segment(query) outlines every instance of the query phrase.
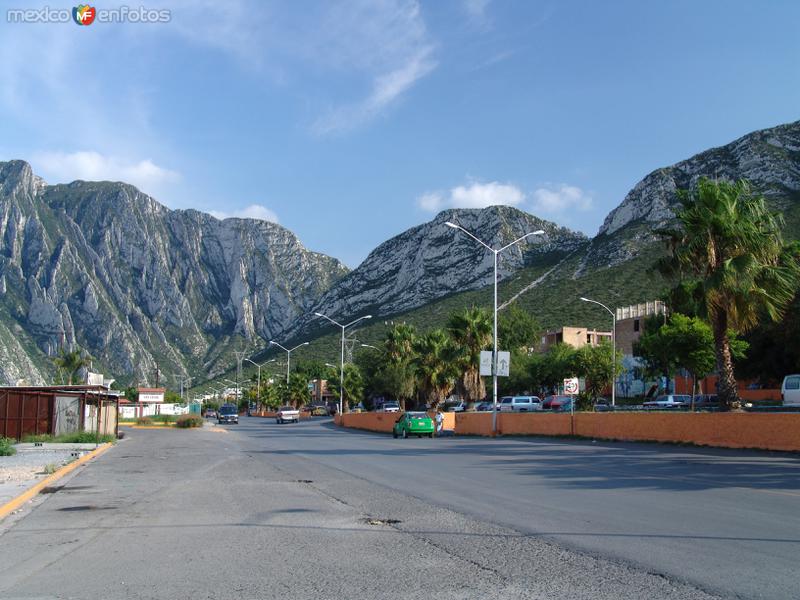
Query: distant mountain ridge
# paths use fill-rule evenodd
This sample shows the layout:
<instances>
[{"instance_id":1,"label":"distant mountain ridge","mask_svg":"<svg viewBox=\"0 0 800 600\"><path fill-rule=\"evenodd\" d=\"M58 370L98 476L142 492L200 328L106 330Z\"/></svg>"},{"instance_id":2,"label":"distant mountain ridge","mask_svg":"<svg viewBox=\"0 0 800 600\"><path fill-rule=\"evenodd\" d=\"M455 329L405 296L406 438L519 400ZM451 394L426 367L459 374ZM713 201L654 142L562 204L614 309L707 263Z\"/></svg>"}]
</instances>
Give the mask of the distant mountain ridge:
<instances>
[{"instance_id":1,"label":"distant mountain ridge","mask_svg":"<svg viewBox=\"0 0 800 600\"><path fill-rule=\"evenodd\" d=\"M49 186L22 161L0 162L0 380L41 383L55 375L46 354L61 344L84 346L107 372L123 380L152 381L156 363L174 387L180 376L211 377L232 368L234 348L259 349L271 339L304 341L329 331L326 322L312 316L315 311L344 322L368 313L386 319L492 284L492 254L462 233L445 226L445 221L455 221L495 248L538 228L546 232L502 253L499 264L500 278L507 280L520 270L538 273L536 280L514 292L539 298L537 289L548 288L547 303L559 298L558 287L573 289L584 278L599 283L605 270L614 267L615 281L624 282L627 270L639 274L660 248L652 230L672 220L678 201L677 190L689 188L701 177L745 178L793 223L800 227L800 121L750 133L729 144L649 173L606 218L598 234L592 239L511 207L497 206L481 209L451 209L382 243L352 272L336 259L306 250L289 230L271 223L249 219L218 219L194 210L170 210L127 183L79 182ZM640 286L636 293L619 302L644 300L657 291Z\"/></svg>"}]
</instances>

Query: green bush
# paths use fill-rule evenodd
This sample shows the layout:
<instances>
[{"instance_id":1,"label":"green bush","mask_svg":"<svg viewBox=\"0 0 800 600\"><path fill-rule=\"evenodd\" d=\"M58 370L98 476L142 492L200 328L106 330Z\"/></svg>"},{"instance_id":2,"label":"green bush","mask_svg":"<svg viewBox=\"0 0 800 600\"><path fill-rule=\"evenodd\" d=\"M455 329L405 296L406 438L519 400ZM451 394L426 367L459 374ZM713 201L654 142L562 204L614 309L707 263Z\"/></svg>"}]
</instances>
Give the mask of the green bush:
<instances>
[{"instance_id":1,"label":"green bush","mask_svg":"<svg viewBox=\"0 0 800 600\"><path fill-rule=\"evenodd\" d=\"M174 422L178 419L173 415L160 414L153 417L154 421L165 424Z\"/></svg>"},{"instance_id":2,"label":"green bush","mask_svg":"<svg viewBox=\"0 0 800 600\"><path fill-rule=\"evenodd\" d=\"M153 424L153 420L149 417L140 417L136 419L136 424L139 425L151 425Z\"/></svg>"},{"instance_id":3,"label":"green bush","mask_svg":"<svg viewBox=\"0 0 800 600\"><path fill-rule=\"evenodd\" d=\"M15 440L11 438L0 437L0 456L11 456L16 454L16 449L14 446Z\"/></svg>"},{"instance_id":4,"label":"green bush","mask_svg":"<svg viewBox=\"0 0 800 600\"><path fill-rule=\"evenodd\" d=\"M88 431L79 431L60 435L53 438L52 441L60 443L83 443L85 444L98 442L103 443L114 442L116 439L115 435L111 434L102 434L97 436L96 432Z\"/></svg>"},{"instance_id":5,"label":"green bush","mask_svg":"<svg viewBox=\"0 0 800 600\"><path fill-rule=\"evenodd\" d=\"M176 420L176 426L182 428L187 428L202 427L204 423L203 418L198 415L190 414L182 415Z\"/></svg>"}]
</instances>

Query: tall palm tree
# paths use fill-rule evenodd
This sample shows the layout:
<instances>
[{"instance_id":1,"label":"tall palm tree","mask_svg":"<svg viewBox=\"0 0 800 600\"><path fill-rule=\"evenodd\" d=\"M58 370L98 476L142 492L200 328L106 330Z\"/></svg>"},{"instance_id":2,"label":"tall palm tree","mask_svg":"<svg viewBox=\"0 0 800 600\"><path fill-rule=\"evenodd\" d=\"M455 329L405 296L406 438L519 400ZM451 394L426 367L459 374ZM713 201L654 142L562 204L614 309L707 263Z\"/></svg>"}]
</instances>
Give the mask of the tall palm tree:
<instances>
[{"instance_id":1,"label":"tall palm tree","mask_svg":"<svg viewBox=\"0 0 800 600\"><path fill-rule=\"evenodd\" d=\"M417 337L416 329L411 325L403 323L395 325L387 331L383 346L383 352L384 364L381 369L382 379L388 393L398 399L402 410L406 411L406 402L414 396L415 388L415 381L414 370L411 365L414 355L414 343Z\"/></svg>"},{"instance_id":2,"label":"tall palm tree","mask_svg":"<svg viewBox=\"0 0 800 600\"><path fill-rule=\"evenodd\" d=\"M436 409L441 402L445 400L454 386L456 378L459 373L452 341L446 332L441 329L436 329L416 339L414 345L414 356L412 363L420 389L427 397L431 409Z\"/></svg>"},{"instance_id":3,"label":"tall palm tree","mask_svg":"<svg viewBox=\"0 0 800 600\"><path fill-rule=\"evenodd\" d=\"M705 178L700 180L694 190L681 192L682 207L677 213L679 228L660 232L667 240L669 256L659 264L665 274L696 281L704 312L711 324L714 337L717 368L720 380L718 393L723 407L738 409L741 404L737 391L731 351L730 332L745 332L754 326L763 313L773 320L779 320L797 289L800 278L800 263L797 250L784 245L781 233L783 218L769 211L764 198L753 194L747 182L713 181Z\"/></svg>"},{"instance_id":4,"label":"tall palm tree","mask_svg":"<svg viewBox=\"0 0 800 600\"><path fill-rule=\"evenodd\" d=\"M68 385L72 385L75 377L77 377L82 368L90 366L92 358L88 354L84 355L79 347L72 351L67 352L62 348L57 356L52 359L54 363L61 373L66 373L68 378Z\"/></svg>"},{"instance_id":5,"label":"tall palm tree","mask_svg":"<svg viewBox=\"0 0 800 600\"><path fill-rule=\"evenodd\" d=\"M344 365L344 378L342 388L344 396L342 404L343 412L349 412L350 405L354 405L363 400L364 394L364 379L360 369L356 364L350 363ZM340 377L340 372L336 369L328 379L328 388L335 398L338 400L340 385L339 381Z\"/></svg>"},{"instance_id":6,"label":"tall palm tree","mask_svg":"<svg viewBox=\"0 0 800 600\"><path fill-rule=\"evenodd\" d=\"M473 408L475 403L482 400L486 395L486 388L484 380L479 371L480 363L480 352L491 346L493 332L491 314L486 310L473 307L451 315L448 322L448 330L455 344L457 362L460 373L458 380L458 386L463 393L469 409Z\"/></svg>"}]
</instances>

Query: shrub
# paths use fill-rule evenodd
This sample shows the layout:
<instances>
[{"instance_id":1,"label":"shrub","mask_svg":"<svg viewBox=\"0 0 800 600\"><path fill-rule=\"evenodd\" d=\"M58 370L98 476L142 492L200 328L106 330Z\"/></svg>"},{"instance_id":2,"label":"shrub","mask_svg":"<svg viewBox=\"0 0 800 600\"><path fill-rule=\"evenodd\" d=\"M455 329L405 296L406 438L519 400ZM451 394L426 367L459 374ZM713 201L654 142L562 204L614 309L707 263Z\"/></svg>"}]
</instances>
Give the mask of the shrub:
<instances>
[{"instance_id":1,"label":"shrub","mask_svg":"<svg viewBox=\"0 0 800 600\"><path fill-rule=\"evenodd\" d=\"M182 428L187 428L202 427L204 423L203 418L198 415L192 414L188 414L179 416L176 422L176 426Z\"/></svg>"},{"instance_id":2,"label":"shrub","mask_svg":"<svg viewBox=\"0 0 800 600\"><path fill-rule=\"evenodd\" d=\"M166 424L171 423L176 421L176 417L173 415L160 414L153 417L154 421Z\"/></svg>"},{"instance_id":3,"label":"shrub","mask_svg":"<svg viewBox=\"0 0 800 600\"><path fill-rule=\"evenodd\" d=\"M50 442L53 440L53 436L50 434L36 434L38 435L27 434L22 437L22 442L29 443L35 443Z\"/></svg>"},{"instance_id":4,"label":"shrub","mask_svg":"<svg viewBox=\"0 0 800 600\"><path fill-rule=\"evenodd\" d=\"M153 424L153 420L149 417L140 417L136 419L136 424L139 425L151 425Z\"/></svg>"},{"instance_id":5,"label":"shrub","mask_svg":"<svg viewBox=\"0 0 800 600\"><path fill-rule=\"evenodd\" d=\"M90 431L80 431L78 432L68 433L60 435L51 440L55 442L66 443L81 443L85 444L98 442L103 443L114 442L116 439L113 434L102 434L97 436L96 432Z\"/></svg>"},{"instance_id":6,"label":"shrub","mask_svg":"<svg viewBox=\"0 0 800 600\"><path fill-rule=\"evenodd\" d=\"M16 454L16 449L14 446L15 440L11 438L0 437L0 456L11 456Z\"/></svg>"}]
</instances>

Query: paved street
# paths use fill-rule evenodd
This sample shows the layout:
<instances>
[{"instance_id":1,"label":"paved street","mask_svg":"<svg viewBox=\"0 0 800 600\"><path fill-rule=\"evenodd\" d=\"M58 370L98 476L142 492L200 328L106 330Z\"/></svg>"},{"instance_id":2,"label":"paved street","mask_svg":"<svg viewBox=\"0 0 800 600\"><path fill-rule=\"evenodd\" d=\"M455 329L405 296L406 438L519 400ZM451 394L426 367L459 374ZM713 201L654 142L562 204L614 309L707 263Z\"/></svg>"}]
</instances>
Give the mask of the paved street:
<instances>
[{"instance_id":1,"label":"paved street","mask_svg":"<svg viewBox=\"0 0 800 600\"><path fill-rule=\"evenodd\" d=\"M339 430L326 420L279 426L264 419L246 419L224 431L133 430L118 446L61 483L62 489L40 497L26 513L0 525L0 598L564 598L797 598L800 585L796 559L800 554L800 459L791 455L680 448L646 444L604 444L516 438L497 439L459 438L393 440L391 436Z\"/></svg>"}]
</instances>

